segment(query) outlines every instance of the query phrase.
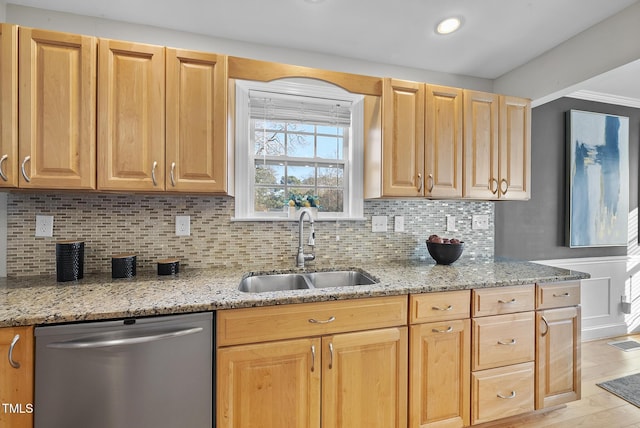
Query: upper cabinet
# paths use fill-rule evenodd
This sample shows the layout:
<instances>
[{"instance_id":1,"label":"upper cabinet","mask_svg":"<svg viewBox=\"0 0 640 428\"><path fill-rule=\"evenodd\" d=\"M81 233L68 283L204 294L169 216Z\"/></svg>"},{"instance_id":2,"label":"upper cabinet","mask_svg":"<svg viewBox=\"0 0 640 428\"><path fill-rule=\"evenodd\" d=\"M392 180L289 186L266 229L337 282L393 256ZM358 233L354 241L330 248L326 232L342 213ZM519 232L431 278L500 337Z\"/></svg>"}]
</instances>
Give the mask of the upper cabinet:
<instances>
[{"instance_id":1,"label":"upper cabinet","mask_svg":"<svg viewBox=\"0 0 640 428\"><path fill-rule=\"evenodd\" d=\"M227 150L226 125L227 91L227 65L225 56L167 48L166 53L166 145L165 187L169 191L181 191L227 193L227 158L233 155Z\"/></svg>"},{"instance_id":2,"label":"upper cabinet","mask_svg":"<svg viewBox=\"0 0 640 428\"><path fill-rule=\"evenodd\" d=\"M463 89L442 86L426 85L425 157L425 196L436 198L460 198L462 194L463 166Z\"/></svg>"},{"instance_id":3,"label":"upper cabinet","mask_svg":"<svg viewBox=\"0 0 640 428\"><path fill-rule=\"evenodd\" d=\"M75 189L95 189L96 165L95 157L96 143L96 118L95 111L96 89L96 39L92 37L20 27L19 32L19 158L20 165L19 188ZM6 170L15 174L18 164L14 161L6 163Z\"/></svg>"},{"instance_id":4,"label":"upper cabinet","mask_svg":"<svg viewBox=\"0 0 640 428\"><path fill-rule=\"evenodd\" d=\"M17 166L18 148L18 84L17 43L18 31L17 26L6 24L0 24L0 187L17 187L18 183Z\"/></svg>"},{"instance_id":5,"label":"upper cabinet","mask_svg":"<svg viewBox=\"0 0 640 428\"><path fill-rule=\"evenodd\" d=\"M98 189L106 190L163 191L165 172L165 47L103 39L99 39L98 98Z\"/></svg>"},{"instance_id":6,"label":"upper cabinet","mask_svg":"<svg viewBox=\"0 0 640 428\"><path fill-rule=\"evenodd\" d=\"M384 79L383 86L382 126L382 196L421 196L423 192L424 144L424 84L393 79Z\"/></svg>"},{"instance_id":7,"label":"upper cabinet","mask_svg":"<svg viewBox=\"0 0 640 428\"><path fill-rule=\"evenodd\" d=\"M466 198L495 200L500 199L525 200L530 198L530 160L531 108L529 100L520 98L503 96L478 91L464 90L464 145L465 167L463 196Z\"/></svg>"}]
</instances>

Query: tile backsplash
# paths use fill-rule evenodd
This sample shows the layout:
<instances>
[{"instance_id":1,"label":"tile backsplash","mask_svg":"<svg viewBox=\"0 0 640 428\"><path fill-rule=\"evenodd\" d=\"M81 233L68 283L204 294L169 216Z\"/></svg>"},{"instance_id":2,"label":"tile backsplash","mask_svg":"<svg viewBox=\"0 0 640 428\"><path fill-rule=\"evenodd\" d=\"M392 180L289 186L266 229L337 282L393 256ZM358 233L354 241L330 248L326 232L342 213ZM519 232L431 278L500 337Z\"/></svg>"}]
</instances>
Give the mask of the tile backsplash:
<instances>
[{"instance_id":1,"label":"tile backsplash","mask_svg":"<svg viewBox=\"0 0 640 428\"><path fill-rule=\"evenodd\" d=\"M138 270L154 270L156 260L171 257L179 258L183 267L200 268L230 266L257 269L277 266L294 268L294 256L297 250L297 222L233 222L234 198L222 196L122 195L103 194L50 194L10 193L7 202L7 276L12 277L55 273L55 241L76 238L85 242L85 273L110 272L112 255L127 252L136 253ZM407 200L371 200L364 203L365 221L322 221L315 224L317 263L351 265L378 260L429 259L424 239L434 232L446 237L457 237L465 241L465 251L462 257L492 257L494 253L494 202L440 201L411 199ZM35 215L54 215L54 236L45 238L35 236ZM191 219L191 236L175 236L175 215L189 215ZM372 215L388 215L389 232L372 233L370 220ZM472 214L483 214L489 216L489 229L471 230ZM446 215L456 216L456 232L446 232ZM394 216L404 216L404 232L394 232Z\"/></svg>"}]
</instances>

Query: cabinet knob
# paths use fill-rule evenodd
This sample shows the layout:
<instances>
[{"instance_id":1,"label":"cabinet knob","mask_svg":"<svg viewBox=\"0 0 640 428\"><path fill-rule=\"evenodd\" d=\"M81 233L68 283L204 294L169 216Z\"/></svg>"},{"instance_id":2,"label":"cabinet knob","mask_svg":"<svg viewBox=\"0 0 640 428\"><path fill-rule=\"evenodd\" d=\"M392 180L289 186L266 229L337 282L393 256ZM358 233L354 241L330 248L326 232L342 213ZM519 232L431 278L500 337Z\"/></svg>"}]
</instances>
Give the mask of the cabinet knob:
<instances>
[{"instance_id":1,"label":"cabinet knob","mask_svg":"<svg viewBox=\"0 0 640 428\"><path fill-rule=\"evenodd\" d=\"M497 179L493 178L492 177L489 181L489 187L492 194L497 194L499 189L499 184Z\"/></svg>"},{"instance_id":2,"label":"cabinet knob","mask_svg":"<svg viewBox=\"0 0 640 428\"><path fill-rule=\"evenodd\" d=\"M500 190L502 194L502 195L506 195L509 186L507 181L506 179L502 179L500 183Z\"/></svg>"}]
</instances>

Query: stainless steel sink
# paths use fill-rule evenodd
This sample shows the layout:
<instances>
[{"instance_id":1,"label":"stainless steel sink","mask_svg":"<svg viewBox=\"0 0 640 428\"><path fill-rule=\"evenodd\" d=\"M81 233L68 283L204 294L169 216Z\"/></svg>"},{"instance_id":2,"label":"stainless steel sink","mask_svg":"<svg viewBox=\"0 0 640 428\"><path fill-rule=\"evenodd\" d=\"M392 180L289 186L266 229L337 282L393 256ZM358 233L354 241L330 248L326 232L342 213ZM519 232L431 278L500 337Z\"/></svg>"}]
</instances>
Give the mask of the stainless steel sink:
<instances>
[{"instance_id":1,"label":"stainless steel sink","mask_svg":"<svg viewBox=\"0 0 640 428\"><path fill-rule=\"evenodd\" d=\"M330 271L316 272L301 274L297 273L283 274L270 274L249 276L242 279L238 287L239 291L251 293L273 292L278 291L320 288L367 285L373 284L378 282L366 273L355 270L345 270L343 271Z\"/></svg>"},{"instance_id":2,"label":"stainless steel sink","mask_svg":"<svg viewBox=\"0 0 640 428\"><path fill-rule=\"evenodd\" d=\"M348 270L350 271L335 271L317 272L306 274L307 279L309 280L314 288L323 288L345 286L370 285L375 283L376 281L368 275L358 271Z\"/></svg>"},{"instance_id":3,"label":"stainless steel sink","mask_svg":"<svg viewBox=\"0 0 640 428\"><path fill-rule=\"evenodd\" d=\"M250 276L243 278L239 285L238 290L240 291L252 293L271 292L278 291L302 289L309 289L310 287L304 276L300 274L275 274L273 275L262 275Z\"/></svg>"}]
</instances>

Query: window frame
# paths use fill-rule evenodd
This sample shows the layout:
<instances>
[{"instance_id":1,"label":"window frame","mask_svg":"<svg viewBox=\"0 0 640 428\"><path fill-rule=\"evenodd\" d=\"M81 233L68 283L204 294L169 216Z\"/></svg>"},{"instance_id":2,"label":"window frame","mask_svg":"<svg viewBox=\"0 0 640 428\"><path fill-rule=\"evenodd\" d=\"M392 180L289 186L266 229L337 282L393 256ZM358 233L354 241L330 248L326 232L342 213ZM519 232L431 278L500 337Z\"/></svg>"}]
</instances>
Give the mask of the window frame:
<instances>
[{"instance_id":1,"label":"window frame","mask_svg":"<svg viewBox=\"0 0 640 428\"><path fill-rule=\"evenodd\" d=\"M343 174L344 192L344 210L340 212L318 212L318 220L363 220L364 193L363 189L364 139L364 95L350 93L343 89L327 82L304 78L288 78L269 82L263 82L240 80L235 81L236 92L235 113L235 187L235 221L294 221L298 218L289 218L283 206L282 212L262 212L256 213L253 209L255 194L255 157L253 153L253 138L250 134L253 130L251 124L249 100L251 91L268 92L322 98L352 103L350 132L345 132L344 140L345 144L343 155L345 168Z\"/></svg>"}]
</instances>

